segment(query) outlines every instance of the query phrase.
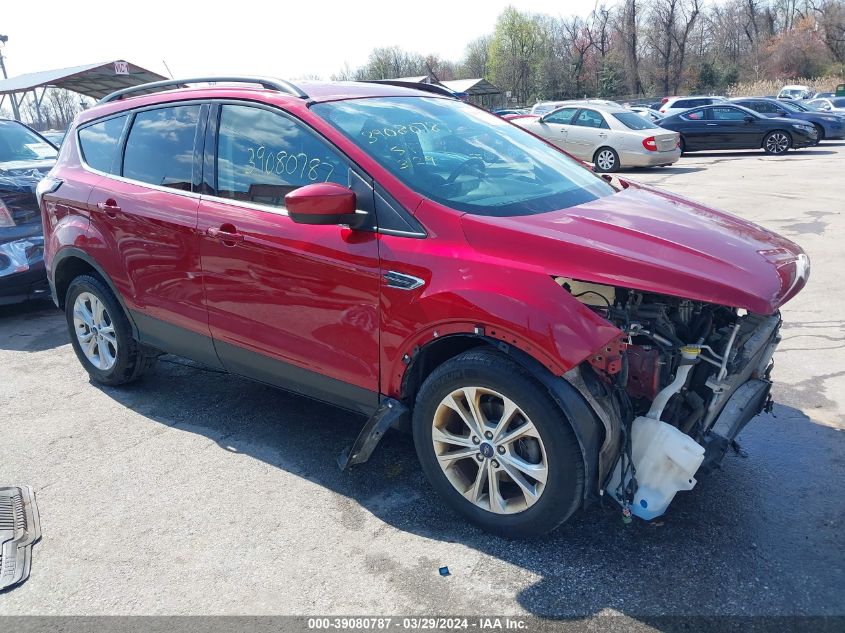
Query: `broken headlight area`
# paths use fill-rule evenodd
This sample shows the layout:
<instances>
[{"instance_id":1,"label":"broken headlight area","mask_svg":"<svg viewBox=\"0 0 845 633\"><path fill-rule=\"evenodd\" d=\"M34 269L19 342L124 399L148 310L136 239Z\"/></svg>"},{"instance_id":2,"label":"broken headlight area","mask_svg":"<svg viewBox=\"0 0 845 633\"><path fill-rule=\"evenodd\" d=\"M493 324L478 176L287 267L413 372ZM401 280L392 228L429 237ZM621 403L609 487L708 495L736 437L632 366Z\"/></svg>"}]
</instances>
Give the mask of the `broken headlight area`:
<instances>
[{"instance_id":1,"label":"broken headlight area","mask_svg":"<svg viewBox=\"0 0 845 633\"><path fill-rule=\"evenodd\" d=\"M33 236L0 244L0 278L10 275L27 271L43 259L44 236Z\"/></svg>"},{"instance_id":2,"label":"broken headlight area","mask_svg":"<svg viewBox=\"0 0 845 633\"><path fill-rule=\"evenodd\" d=\"M780 314L761 315L734 308L623 288L587 283L558 277L556 281L573 296L619 328L624 334L588 359L585 371L603 383L611 405L603 408L619 418L619 438L606 437L605 444L614 450L600 472L605 491L621 504L624 511L648 520L662 514L679 490L690 490L695 484L695 476L717 466L741 430L755 416L770 406L772 356L779 341Z\"/></svg>"}]
</instances>

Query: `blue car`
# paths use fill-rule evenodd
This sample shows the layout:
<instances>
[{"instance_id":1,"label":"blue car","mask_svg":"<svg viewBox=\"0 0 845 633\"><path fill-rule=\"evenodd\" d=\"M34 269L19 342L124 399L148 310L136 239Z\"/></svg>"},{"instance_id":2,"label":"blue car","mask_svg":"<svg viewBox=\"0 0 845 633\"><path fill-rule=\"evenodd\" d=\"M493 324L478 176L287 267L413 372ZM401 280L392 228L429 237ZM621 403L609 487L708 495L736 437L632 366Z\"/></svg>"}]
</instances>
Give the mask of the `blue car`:
<instances>
[{"instance_id":1,"label":"blue car","mask_svg":"<svg viewBox=\"0 0 845 633\"><path fill-rule=\"evenodd\" d=\"M812 109L798 101L780 100L771 98L755 97L732 98L732 102L755 111L765 116L772 117L784 117L806 121L813 124L817 131L819 140L845 138L845 116L838 114L824 112Z\"/></svg>"}]
</instances>

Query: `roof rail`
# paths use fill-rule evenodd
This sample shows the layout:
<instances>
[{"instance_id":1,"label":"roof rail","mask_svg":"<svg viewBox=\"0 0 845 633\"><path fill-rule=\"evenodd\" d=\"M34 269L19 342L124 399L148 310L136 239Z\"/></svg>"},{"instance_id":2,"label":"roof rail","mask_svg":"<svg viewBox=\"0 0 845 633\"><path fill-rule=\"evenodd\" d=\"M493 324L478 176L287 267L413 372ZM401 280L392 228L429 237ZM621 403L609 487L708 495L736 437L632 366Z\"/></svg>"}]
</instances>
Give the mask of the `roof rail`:
<instances>
[{"instance_id":1,"label":"roof rail","mask_svg":"<svg viewBox=\"0 0 845 633\"><path fill-rule=\"evenodd\" d=\"M447 87L435 84L429 84L403 80L399 79L382 79L380 80L365 80L364 83L368 83L383 84L413 89L451 97L456 99L461 94L451 90Z\"/></svg>"},{"instance_id":2,"label":"roof rail","mask_svg":"<svg viewBox=\"0 0 845 633\"><path fill-rule=\"evenodd\" d=\"M228 82L257 84L266 89L274 90L305 99L309 96L294 84L286 80L251 76L217 76L215 77L203 77L173 80L175 79L147 83L115 91L99 100L99 104L107 103L134 93L151 92L174 87L183 87L187 84L198 83L213 83Z\"/></svg>"}]
</instances>

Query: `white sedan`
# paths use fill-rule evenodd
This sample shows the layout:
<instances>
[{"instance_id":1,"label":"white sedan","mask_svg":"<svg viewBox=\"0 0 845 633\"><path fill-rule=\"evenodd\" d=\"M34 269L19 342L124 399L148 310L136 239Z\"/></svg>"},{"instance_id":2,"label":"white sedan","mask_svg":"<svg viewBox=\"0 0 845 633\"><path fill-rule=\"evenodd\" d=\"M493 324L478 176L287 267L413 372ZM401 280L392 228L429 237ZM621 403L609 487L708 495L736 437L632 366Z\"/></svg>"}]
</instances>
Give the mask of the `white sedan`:
<instances>
[{"instance_id":1,"label":"white sedan","mask_svg":"<svg viewBox=\"0 0 845 633\"><path fill-rule=\"evenodd\" d=\"M621 167L643 167L671 165L679 160L681 154L679 133L662 128L638 114L624 108L612 106L570 104L539 117L525 116L512 119L513 123L545 139L579 159L593 163L597 172L615 172Z\"/></svg>"}]
</instances>

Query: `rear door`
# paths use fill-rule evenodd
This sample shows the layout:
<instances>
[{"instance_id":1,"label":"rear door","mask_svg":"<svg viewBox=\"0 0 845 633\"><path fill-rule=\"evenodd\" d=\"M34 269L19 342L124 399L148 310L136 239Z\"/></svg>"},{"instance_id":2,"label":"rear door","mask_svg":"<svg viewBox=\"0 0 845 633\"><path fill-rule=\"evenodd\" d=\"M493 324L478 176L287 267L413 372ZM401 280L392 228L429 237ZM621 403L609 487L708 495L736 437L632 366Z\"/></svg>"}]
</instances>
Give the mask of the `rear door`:
<instances>
[{"instance_id":1,"label":"rear door","mask_svg":"<svg viewBox=\"0 0 845 633\"><path fill-rule=\"evenodd\" d=\"M303 225L292 222L285 209L285 195L301 186L317 182L333 182L351 187L358 197L358 209L373 211L373 190L367 178L362 177L333 146L300 121L276 109L247 104L225 103L216 106L211 118L206 165L208 173L199 215L203 280L209 308L209 324L220 359L228 370L364 413L376 409L378 397L378 311L380 277L377 233L334 226Z\"/></svg>"},{"instance_id":2,"label":"rear door","mask_svg":"<svg viewBox=\"0 0 845 633\"><path fill-rule=\"evenodd\" d=\"M680 132L685 144L685 148L689 150L697 150L710 149L714 142L711 137L715 130L715 126L710 126L707 117L707 112L706 108L699 108L679 114L679 123L672 128Z\"/></svg>"},{"instance_id":3,"label":"rear door","mask_svg":"<svg viewBox=\"0 0 845 633\"><path fill-rule=\"evenodd\" d=\"M592 109L581 109L574 119L567 138L567 148L577 157L586 161L592 161L594 153L600 146L608 144L610 129L602 114Z\"/></svg>"},{"instance_id":4,"label":"rear door","mask_svg":"<svg viewBox=\"0 0 845 633\"><path fill-rule=\"evenodd\" d=\"M124 135L123 150L113 174L103 178L90 196L92 233L103 241L98 257L125 300L144 342L210 364L218 364L209 333L200 272L197 220L199 197L194 181L199 178L199 158L201 154L207 108L195 102L153 107L131 113Z\"/></svg>"}]
</instances>

